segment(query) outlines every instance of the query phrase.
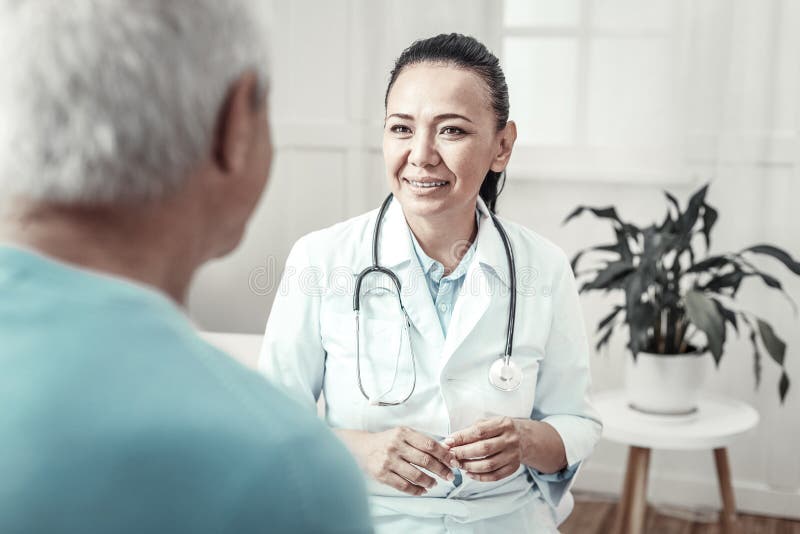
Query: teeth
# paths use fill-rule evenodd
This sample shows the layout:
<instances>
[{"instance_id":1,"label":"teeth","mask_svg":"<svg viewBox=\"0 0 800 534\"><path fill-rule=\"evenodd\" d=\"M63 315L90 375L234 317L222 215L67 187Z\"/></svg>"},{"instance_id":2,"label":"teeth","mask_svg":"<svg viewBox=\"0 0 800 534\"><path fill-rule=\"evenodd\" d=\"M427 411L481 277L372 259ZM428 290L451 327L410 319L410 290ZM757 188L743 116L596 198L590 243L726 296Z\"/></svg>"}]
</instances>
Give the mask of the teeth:
<instances>
[{"instance_id":1,"label":"teeth","mask_svg":"<svg viewBox=\"0 0 800 534\"><path fill-rule=\"evenodd\" d=\"M421 182L409 180L409 183L415 187L426 188L441 186L445 185L448 183L446 182Z\"/></svg>"}]
</instances>

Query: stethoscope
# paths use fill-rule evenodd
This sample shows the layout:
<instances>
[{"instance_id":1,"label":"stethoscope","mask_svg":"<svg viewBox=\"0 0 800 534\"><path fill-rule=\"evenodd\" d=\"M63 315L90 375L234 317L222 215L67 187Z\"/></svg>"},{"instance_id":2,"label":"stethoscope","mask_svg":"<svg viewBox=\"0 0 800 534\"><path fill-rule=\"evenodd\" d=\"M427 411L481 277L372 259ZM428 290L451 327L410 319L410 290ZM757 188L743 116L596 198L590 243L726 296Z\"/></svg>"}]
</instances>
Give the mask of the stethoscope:
<instances>
[{"instance_id":1,"label":"stethoscope","mask_svg":"<svg viewBox=\"0 0 800 534\"><path fill-rule=\"evenodd\" d=\"M396 274L390 269L380 266L378 259L378 245L382 220L394 196L390 193L383 202L378 213L374 229L372 243L372 265L360 272L356 278L353 305L356 322L356 357L358 386L362 394L372 405L383 406L395 406L403 404L409 399L415 390L416 382L415 358L409 332L411 321L401 299L401 284ZM365 278L372 274L380 274L389 278L393 284L404 320L403 329L409 344L413 377L411 388L407 395L399 401L384 401L380 399L393 389L398 373L402 343L402 336L396 359L394 377L388 389L374 397L370 397L363 386L361 369L360 346L360 303L361 285ZM510 298L507 324L505 352L489 366L488 377L490 384L500 391L510 392L519 388L523 378L523 373L519 366L511 360L516 307L516 282L515 265L512 246L505 230L494 214L490 212L490 216L501 237L506 254L510 278Z\"/></svg>"}]
</instances>

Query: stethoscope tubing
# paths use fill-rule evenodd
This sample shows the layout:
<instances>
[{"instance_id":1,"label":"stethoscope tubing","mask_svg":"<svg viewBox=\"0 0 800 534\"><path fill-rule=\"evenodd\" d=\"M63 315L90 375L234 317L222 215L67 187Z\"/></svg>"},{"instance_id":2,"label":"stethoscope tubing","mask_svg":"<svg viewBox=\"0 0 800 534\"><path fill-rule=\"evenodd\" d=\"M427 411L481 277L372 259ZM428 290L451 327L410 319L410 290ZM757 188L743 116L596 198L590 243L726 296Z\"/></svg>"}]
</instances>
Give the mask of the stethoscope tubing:
<instances>
[{"instance_id":1,"label":"stethoscope tubing","mask_svg":"<svg viewBox=\"0 0 800 534\"><path fill-rule=\"evenodd\" d=\"M405 323L404 327L408 333L410 326L410 319L402 301L401 286L400 280L393 271L380 265L378 254L381 225L386 212L393 199L394 194L390 193L383 202L378 212L373 233L372 246L372 264L364 269L357 275L353 299L353 309L355 313L356 327L356 350L357 380L359 389L364 397L371 400L362 383L360 360L360 295L362 283L365 277L374 273L379 273L387 276L392 281L398 296L399 305L404 317ZM509 365L512 354L516 309L516 290L517 286L515 260L510 240L503 226L494 214L490 212L490 216L502 240L509 269L509 278L510 294L506 334L506 345L503 357L505 367ZM377 406L395 406L405 403L413 394L416 384L415 358L412 347L411 351L414 379L410 392L402 400L393 402L373 401Z\"/></svg>"}]
</instances>

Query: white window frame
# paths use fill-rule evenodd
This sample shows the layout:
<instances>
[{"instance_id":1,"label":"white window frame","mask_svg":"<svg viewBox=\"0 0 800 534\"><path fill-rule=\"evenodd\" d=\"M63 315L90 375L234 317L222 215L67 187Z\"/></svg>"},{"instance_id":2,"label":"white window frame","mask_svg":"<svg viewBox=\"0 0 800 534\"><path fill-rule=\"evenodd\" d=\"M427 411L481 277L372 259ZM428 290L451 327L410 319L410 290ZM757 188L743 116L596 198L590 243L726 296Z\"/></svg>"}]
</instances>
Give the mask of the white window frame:
<instances>
[{"instance_id":1,"label":"white window frame","mask_svg":"<svg viewBox=\"0 0 800 534\"><path fill-rule=\"evenodd\" d=\"M592 9L594 0L580 0L578 25L574 27L504 27L504 16L497 17L496 49L500 51L501 63L504 59L504 41L506 37L551 37L574 38L578 45L576 87L575 139L572 145L553 146L516 143L508 174L514 179L641 184L679 185L692 183L697 180L691 175L686 164L687 142L680 146L648 148L618 146L614 147L594 147L587 144L589 79L590 49L592 40L600 38L662 38L667 34L654 30L611 30L592 28ZM673 24L675 31L689 31L685 19L687 13L685 0L676 0ZM675 49L676 70L682 77L687 71L689 50ZM681 104L685 102L684 89L675 82ZM677 38L675 42L683 48L688 39ZM514 88L510 88L513 108ZM686 132L680 131L682 138L688 139Z\"/></svg>"}]
</instances>

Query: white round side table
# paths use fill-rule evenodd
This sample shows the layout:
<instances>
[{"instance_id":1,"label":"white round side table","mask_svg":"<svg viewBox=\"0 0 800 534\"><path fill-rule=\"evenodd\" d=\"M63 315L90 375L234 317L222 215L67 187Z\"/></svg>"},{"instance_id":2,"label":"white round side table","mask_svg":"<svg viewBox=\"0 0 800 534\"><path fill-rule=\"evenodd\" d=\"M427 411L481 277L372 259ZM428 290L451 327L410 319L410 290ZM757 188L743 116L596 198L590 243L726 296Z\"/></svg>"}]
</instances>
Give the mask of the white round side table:
<instances>
[{"instance_id":1,"label":"white round side table","mask_svg":"<svg viewBox=\"0 0 800 534\"><path fill-rule=\"evenodd\" d=\"M699 400L697 412L687 416L665 416L645 414L629 407L623 390L613 390L595 394L595 404L603 420L603 438L629 446L629 455L621 498L617 508L616 530L617 534L638 534L643 531L646 508L646 496L650 453L651 449L691 450L713 449L723 506L720 514L723 534L736 533L736 508L726 447L737 437L754 428L760 419L756 410L744 402L719 396L704 396Z\"/></svg>"}]
</instances>

